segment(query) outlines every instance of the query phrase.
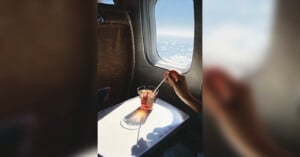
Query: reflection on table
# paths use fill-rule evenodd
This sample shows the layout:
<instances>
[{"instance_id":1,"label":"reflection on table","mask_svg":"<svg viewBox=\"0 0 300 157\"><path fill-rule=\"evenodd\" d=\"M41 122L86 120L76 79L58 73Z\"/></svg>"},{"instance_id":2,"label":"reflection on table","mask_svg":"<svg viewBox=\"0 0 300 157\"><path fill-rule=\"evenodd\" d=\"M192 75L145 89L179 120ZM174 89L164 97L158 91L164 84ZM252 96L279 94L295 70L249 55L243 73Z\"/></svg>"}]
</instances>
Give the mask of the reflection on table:
<instances>
[{"instance_id":1,"label":"reflection on table","mask_svg":"<svg viewBox=\"0 0 300 157\"><path fill-rule=\"evenodd\" d=\"M168 103L158 98L154 104L152 111L146 112L139 109L140 104L140 100L137 96L118 105L99 112L98 115L98 153L103 156L114 157L141 156L178 127L189 118L189 116L175 107ZM131 129L124 128L121 124L122 120L126 119L126 117L131 119L133 123L138 122L139 127Z\"/></svg>"}]
</instances>

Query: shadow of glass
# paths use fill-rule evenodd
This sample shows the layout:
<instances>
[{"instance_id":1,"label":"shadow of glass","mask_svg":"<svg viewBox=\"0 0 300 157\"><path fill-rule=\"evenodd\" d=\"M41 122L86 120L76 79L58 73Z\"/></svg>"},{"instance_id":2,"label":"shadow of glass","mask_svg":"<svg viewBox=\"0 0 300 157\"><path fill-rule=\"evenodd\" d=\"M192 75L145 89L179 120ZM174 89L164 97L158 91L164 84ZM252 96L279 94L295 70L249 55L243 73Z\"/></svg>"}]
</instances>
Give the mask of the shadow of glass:
<instances>
[{"instance_id":1,"label":"shadow of glass","mask_svg":"<svg viewBox=\"0 0 300 157\"><path fill-rule=\"evenodd\" d=\"M132 130L133 129L137 129L142 125L145 123L151 112L151 110L144 110L139 107L140 108L135 109L135 110L124 117L121 122L121 126L124 128Z\"/></svg>"}]
</instances>

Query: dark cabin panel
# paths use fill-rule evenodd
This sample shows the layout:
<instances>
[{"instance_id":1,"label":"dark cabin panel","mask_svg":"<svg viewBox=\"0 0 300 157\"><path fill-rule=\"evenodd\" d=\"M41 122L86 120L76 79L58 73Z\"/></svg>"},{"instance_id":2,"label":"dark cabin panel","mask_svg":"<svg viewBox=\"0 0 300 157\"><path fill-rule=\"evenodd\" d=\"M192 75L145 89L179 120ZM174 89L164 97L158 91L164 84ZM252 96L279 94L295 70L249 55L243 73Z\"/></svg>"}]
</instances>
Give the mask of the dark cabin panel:
<instances>
[{"instance_id":1,"label":"dark cabin panel","mask_svg":"<svg viewBox=\"0 0 300 157\"><path fill-rule=\"evenodd\" d=\"M96 59L96 2L89 1L54 0L38 1L31 0L25 1L5 0L0 2L0 82L0 124L9 123L11 119L21 119L17 117L24 115L30 115L34 120L31 121L35 127L33 137L28 140L33 142L30 156L56 156L62 153L66 155L67 153L81 144L84 139L86 134L96 137L96 116L94 101L96 90L93 89L94 83ZM29 126L23 125L25 130Z\"/></svg>"}]
</instances>

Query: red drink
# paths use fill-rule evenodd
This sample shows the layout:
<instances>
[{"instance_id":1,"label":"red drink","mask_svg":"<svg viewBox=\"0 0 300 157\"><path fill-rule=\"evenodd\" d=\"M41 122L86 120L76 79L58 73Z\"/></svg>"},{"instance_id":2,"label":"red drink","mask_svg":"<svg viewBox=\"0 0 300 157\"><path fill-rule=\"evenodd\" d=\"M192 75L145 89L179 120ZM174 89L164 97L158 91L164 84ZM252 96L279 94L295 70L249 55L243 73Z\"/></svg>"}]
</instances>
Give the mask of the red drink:
<instances>
[{"instance_id":1,"label":"red drink","mask_svg":"<svg viewBox=\"0 0 300 157\"><path fill-rule=\"evenodd\" d=\"M154 93L152 88L154 87L150 86L152 87L151 89L144 87L146 86L141 86L143 87L138 88L138 93L141 100L141 109L146 110L152 110L153 104L155 99L158 92L157 91Z\"/></svg>"}]
</instances>

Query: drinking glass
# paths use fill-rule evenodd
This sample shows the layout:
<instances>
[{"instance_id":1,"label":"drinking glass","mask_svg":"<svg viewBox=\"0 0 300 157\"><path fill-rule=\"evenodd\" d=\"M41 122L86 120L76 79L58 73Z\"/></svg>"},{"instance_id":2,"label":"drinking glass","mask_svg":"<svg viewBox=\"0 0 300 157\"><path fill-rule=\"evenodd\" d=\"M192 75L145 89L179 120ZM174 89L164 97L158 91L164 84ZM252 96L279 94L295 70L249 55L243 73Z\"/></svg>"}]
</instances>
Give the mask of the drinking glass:
<instances>
[{"instance_id":1,"label":"drinking glass","mask_svg":"<svg viewBox=\"0 0 300 157\"><path fill-rule=\"evenodd\" d=\"M140 128L146 121L153 108L153 104L155 100L158 93L158 90L154 91L156 87L152 86L141 86L137 88L137 92L141 101L140 102L140 107L136 109L132 112L127 115L122 119L120 123L122 127L130 130L134 130Z\"/></svg>"},{"instance_id":2,"label":"drinking glass","mask_svg":"<svg viewBox=\"0 0 300 157\"><path fill-rule=\"evenodd\" d=\"M140 108L143 110L152 110L153 104L159 91L158 90L154 91L155 89L155 87L153 86L141 86L137 88L137 92L141 100L141 104Z\"/></svg>"}]
</instances>

